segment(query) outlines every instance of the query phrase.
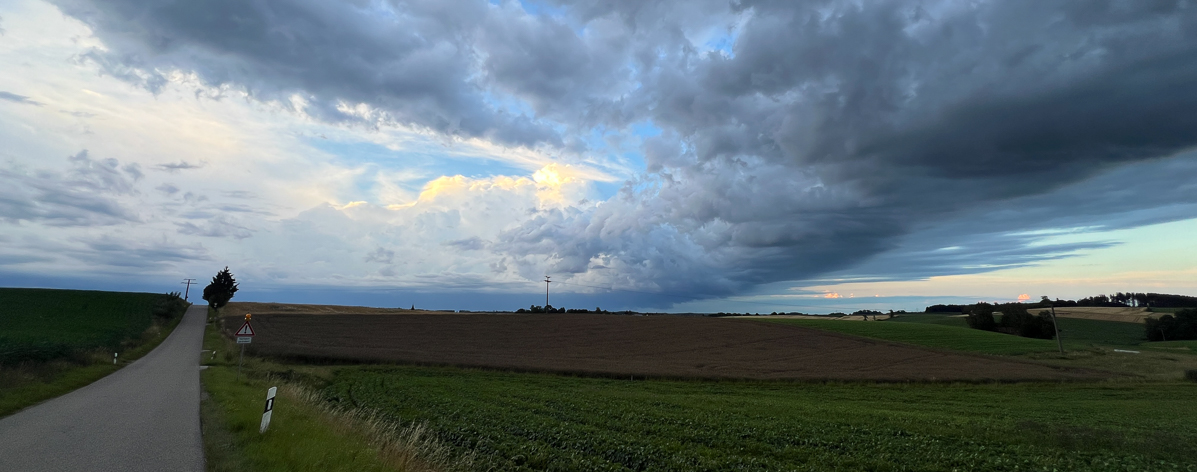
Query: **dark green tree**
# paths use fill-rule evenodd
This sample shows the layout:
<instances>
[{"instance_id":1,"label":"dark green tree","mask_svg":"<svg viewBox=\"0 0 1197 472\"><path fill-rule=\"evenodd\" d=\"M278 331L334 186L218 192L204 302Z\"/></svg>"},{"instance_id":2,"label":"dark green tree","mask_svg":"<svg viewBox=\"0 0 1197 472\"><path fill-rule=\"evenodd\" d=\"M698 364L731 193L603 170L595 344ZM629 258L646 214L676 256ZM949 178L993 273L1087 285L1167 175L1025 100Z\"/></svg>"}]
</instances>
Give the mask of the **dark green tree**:
<instances>
[{"instance_id":1,"label":"dark green tree","mask_svg":"<svg viewBox=\"0 0 1197 472\"><path fill-rule=\"evenodd\" d=\"M229 270L227 266L213 277L212 281L203 291L203 299L208 302L209 306L214 309L219 309L225 306L233 297L238 288L238 284Z\"/></svg>"}]
</instances>

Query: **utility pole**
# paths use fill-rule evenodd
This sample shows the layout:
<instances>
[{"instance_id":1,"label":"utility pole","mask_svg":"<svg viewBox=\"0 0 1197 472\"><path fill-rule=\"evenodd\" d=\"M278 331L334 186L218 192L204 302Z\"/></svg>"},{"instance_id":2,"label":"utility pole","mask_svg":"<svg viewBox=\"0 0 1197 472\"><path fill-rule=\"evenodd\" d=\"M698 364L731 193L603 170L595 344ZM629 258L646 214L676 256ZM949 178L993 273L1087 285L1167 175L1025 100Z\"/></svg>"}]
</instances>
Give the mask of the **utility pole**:
<instances>
[{"instance_id":1,"label":"utility pole","mask_svg":"<svg viewBox=\"0 0 1197 472\"><path fill-rule=\"evenodd\" d=\"M192 283L194 283L195 279L191 278L186 278L184 282L179 282L182 284L186 284L185 295L185 301L187 301L189 297L189 288Z\"/></svg>"},{"instance_id":2,"label":"utility pole","mask_svg":"<svg viewBox=\"0 0 1197 472\"><path fill-rule=\"evenodd\" d=\"M551 283L550 276L545 275L545 279L544 281L546 284L546 300L545 309L547 310L549 306L549 284Z\"/></svg>"},{"instance_id":3,"label":"utility pole","mask_svg":"<svg viewBox=\"0 0 1197 472\"><path fill-rule=\"evenodd\" d=\"M1054 302L1050 304L1051 310L1051 314L1052 318L1053 326L1055 330L1056 337L1060 354L1065 354L1062 345L1062 341L1060 337L1060 333L1054 308Z\"/></svg>"}]
</instances>

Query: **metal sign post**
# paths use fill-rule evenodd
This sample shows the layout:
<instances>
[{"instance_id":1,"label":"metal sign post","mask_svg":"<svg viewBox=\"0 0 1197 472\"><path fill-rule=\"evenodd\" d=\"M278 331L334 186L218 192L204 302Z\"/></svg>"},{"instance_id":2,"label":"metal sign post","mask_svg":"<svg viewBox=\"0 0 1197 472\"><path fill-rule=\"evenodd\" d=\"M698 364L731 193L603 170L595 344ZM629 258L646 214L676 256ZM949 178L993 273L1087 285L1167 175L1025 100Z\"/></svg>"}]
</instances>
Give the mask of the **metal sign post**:
<instances>
[{"instance_id":1,"label":"metal sign post","mask_svg":"<svg viewBox=\"0 0 1197 472\"><path fill-rule=\"evenodd\" d=\"M275 396L277 391L277 387L270 387L268 391L266 399L265 407L260 426L260 435L268 429L271 419Z\"/></svg>"},{"instance_id":2,"label":"metal sign post","mask_svg":"<svg viewBox=\"0 0 1197 472\"><path fill-rule=\"evenodd\" d=\"M243 324L236 333L236 342L241 345L238 367L238 380L240 376L243 362L245 345L252 343L252 338L255 334L250 322L252 315L247 313Z\"/></svg>"}]
</instances>

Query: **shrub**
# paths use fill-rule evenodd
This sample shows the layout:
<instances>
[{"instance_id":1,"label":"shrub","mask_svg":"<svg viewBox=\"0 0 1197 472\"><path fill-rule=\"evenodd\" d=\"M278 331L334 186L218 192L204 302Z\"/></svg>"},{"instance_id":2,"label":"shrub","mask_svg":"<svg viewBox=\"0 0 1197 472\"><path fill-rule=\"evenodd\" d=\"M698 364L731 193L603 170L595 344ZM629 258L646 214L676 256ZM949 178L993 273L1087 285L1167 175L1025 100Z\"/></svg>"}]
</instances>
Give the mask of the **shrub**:
<instances>
[{"instance_id":1,"label":"shrub","mask_svg":"<svg viewBox=\"0 0 1197 472\"><path fill-rule=\"evenodd\" d=\"M1030 314L1022 304L1005 304L997 307L1003 314L1000 325L1012 333L1024 337L1042 339L1053 339L1055 335L1055 330L1048 312L1042 312L1037 316Z\"/></svg>"},{"instance_id":2,"label":"shrub","mask_svg":"<svg viewBox=\"0 0 1197 472\"><path fill-rule=\"evenodd\" d=\"M1174 315L1165 315L1157 319L1149 318L1145 320L1145 326L1146 336L1149 341L1186 340L1197 339L1197 309L1185 309L1178 312Z\"/></svg>"},{"instance_id":3,"label":"shrub","mask_svg":"<svg viewBox=\"0 0 1197 472\"><path fill-rule=\"evenodd\" d=\"M994 307L987 303L979 303L968 307L967 308L968 315L967 322L970 328L991 331L995 331L997 326L993 316Z\"/></svg>"},{"instance_id":4,"label":"shrub","mask_svg":"<svg viewBox=\"0 0 1197 472\"><path fill-rule=\"evenodd\" d=\"M1016 303L997 305L991 305L987 303L979 303L968 307L969 314L967 320L968 324L971 328L1017 335L1024 337L1042 339L1053 339L1055 335L1055 329L1050 316L1047 312L1041 312L1038 316L1029 314L1025 305ZM993 316L994 310L1003 313L1000 322L996 322Z\"/></svg>"},{"instance_id":5,"label":"shrub","mask_svg":"<svg viewBox=\"0 0 1197 472\"><path fill-rule=\"evenodd\" d=\"M967 318L967 323L970 328L991 331L996 330L996 323L992 314L992 312L980 312L976 313L970 313Z\"/></svg>"},{"instance_id":6,"label":"shrub","mask_svg":"<svg viewBox=\"0 0 1197 472\"><path fill-rule=\"evenodd\" d=\"M1197 369L1187 369L1184 374L1186 380L1197 382Z\"/></svg>"}]
</instances>

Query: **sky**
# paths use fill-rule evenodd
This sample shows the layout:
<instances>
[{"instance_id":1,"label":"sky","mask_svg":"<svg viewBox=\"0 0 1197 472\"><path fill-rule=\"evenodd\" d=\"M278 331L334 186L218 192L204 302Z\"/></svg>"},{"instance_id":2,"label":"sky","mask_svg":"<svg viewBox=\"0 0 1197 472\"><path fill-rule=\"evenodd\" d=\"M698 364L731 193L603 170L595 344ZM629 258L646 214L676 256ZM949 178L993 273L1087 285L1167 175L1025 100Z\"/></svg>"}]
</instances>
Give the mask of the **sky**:
<instances>
[{"instance_id":1,"label":"sky","mask_svg":"<svg viewBox=\"0 0 1197 472\"><path fill-rule=\"evenodd\" d=\"M202 284L227 265L241 284L236 300L511 310L542 303L547 274L554 306L679 312L825 312L864 309L920 309L929 304L1087 296L1122 291L1197 294L1197 62L1197 4L1190 1L579 1L328 1L0 0L0 285L167 292L190 276Z\"/></svg>"}]
</instances>

